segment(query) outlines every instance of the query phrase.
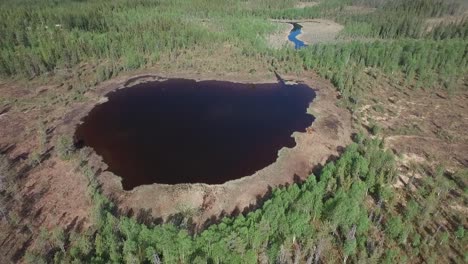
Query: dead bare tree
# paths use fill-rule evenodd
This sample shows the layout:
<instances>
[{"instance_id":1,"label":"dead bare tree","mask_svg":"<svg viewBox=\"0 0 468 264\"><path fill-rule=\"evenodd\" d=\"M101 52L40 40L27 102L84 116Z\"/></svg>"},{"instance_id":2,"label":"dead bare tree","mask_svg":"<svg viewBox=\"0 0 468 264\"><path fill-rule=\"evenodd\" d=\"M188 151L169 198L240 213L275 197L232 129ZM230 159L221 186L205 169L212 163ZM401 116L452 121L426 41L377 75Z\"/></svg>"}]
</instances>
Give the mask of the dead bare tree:
<instances>
[{"instance_id":1,"label":"dead bare tree","mask_svg":"<svg viewBox=\"0 0 468 264\"><path fill-rule=\"evenodd\" d=\"M315 247L311 248L310 253L306 261L306 264L312 264L312 263L314 259L314 253L316 249L317 246L313 246Z\"/></svg>"},{"instance_id":2,"label":"dead bare tree","mask_svg":"<svg viewBox=\"0 0 468 264\"><path fill-rule=\"evenodd\" d=\"M312 263L316 264L319 262L321 255L325 249L327 245L328 242L326 237L322 236L322 237L318 239L316 245L313 247L312 247L309 255L306 261L307 264L312 264Z\"/></svg>"},{"instance_id":3,"label":"dead bare tree","mask_svg":"<svg viewBox=\"0 0 468 264\"><path fill-rule=\"evenodd\" d=\"M296 242L295 237L293 239L294 255L294 259L293 263L295 264L299 264L302 256L301 249L301 248L300 244Z\"/></svg>"},{"instance_id":4,"label":"dead bare tree","mask_svg":"<svg viewBox=\"0 0 468 264\"><path fill-rule=\"evenodd\" d=\"M372 211L369 216L369 220L372 222L374 222L374 219L378 214L379 213L383 203L382 199L379 199L378 203L377 201L377 206Z\"/></svg>"},{"instance_id":5,"label":"dead bare tree","mask_svg":"<svg viewBox=\"0 0 468 264\"><path fill-rule=\"evenodd\" d=\"M156 253L154 253L153 256L153 264L162 264L161 260L160 259L158 254Z\"/></svg>"},{"instance_id":6,"label":"dead bare tree","mask_svg":"<svg viewBox=\"0 0 468 264\"><path fill-rule=\"evenodd\" d=\"M355 239L355 235L357 227L357 226L358 225L354 224L349 232L348 231L347 238L349 240L353 240Z\"/></svg>"},{"instance_id":7,"label":"dead bare tree","mask_svg":"<svg viewBox=\"0 0 468 264\"><path fill-rule=\"evenodd\" d=\"M320 239L318 242L316 249L314 253L314 264L316 264L318 263L322 252L325 246L325 241L324 239Z\"/></svg>"},{"instance_id":8,"label":"dead bare tree","mask_svg":"<svg viewBox=\"0 0 468 264\"><path fill-rule=\"evenodd\" d=\"M288 251L285 247L286 246L282 245L279 252L276 263L281 264L287 264L291 258L291 257Z\"/></svg>"}]
</instances>

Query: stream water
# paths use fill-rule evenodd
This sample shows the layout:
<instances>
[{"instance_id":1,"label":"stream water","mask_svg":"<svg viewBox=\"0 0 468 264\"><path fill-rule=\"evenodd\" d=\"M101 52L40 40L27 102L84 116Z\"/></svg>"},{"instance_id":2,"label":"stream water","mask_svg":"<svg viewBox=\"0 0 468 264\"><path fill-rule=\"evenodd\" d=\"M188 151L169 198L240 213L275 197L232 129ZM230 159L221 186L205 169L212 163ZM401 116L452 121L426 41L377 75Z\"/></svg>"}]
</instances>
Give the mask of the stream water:
<instances>
[{"instance_id":1,"label":"stream water","mask_svg":"<svg viewBox=\"0 0 468 264\"><path fill-rule=\"evenodd\" d=\"M289 40L294 43L295 47L295 49L298 49L307 46L304 42L298 39L296 37L302 33L302 27L300 24L296 23L292 23L293 27L288 37Z\"/></svg>"}]
</instances>

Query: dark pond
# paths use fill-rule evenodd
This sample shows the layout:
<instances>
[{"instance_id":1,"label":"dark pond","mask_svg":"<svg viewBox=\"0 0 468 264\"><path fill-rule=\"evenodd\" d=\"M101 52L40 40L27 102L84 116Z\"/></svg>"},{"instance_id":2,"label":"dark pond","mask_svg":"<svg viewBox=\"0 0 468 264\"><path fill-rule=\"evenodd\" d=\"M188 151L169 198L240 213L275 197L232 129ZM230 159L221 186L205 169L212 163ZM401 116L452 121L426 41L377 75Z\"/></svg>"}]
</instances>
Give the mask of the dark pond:
<instances>
[{"instance_id":1,"label":"dark pond","mask_svg":"<svg viewBox=\"0 0 468 264\"><path fill-rule=\"evenodd\" d=\"M122 177L124 189L129 190L140 185L156 183L172 184L183 183L197 183L218 184L252 174L276 161L279 150L283 147L293 147L296 143L291 136L294 131L304 131L314 120L313 116L306 114L306 110L315 96L313 90L302 84L287 86L283 84L244 84L216 81L197 81L184 79L173 79L165 81L139 84L133 87L118 90L109 94L109 101L95 107L77 129L75 136L80 145L90 146L102 157L113 173Z\"/></svg>"},{"instance_id":2,"label":"dark pond","mask_svg":"<svg viewBox=\"0 0 468 264\"><path fill-rule=\"evenodd\" d=\"M300 24L296 23L292 23L293 27L294 26L290 33L288 37L289 40L294 43L295 47L295 49L298 49L307 46L304 42L298 39L296 37L302 33L302 27Z\"/></svg>"}]
</instances>

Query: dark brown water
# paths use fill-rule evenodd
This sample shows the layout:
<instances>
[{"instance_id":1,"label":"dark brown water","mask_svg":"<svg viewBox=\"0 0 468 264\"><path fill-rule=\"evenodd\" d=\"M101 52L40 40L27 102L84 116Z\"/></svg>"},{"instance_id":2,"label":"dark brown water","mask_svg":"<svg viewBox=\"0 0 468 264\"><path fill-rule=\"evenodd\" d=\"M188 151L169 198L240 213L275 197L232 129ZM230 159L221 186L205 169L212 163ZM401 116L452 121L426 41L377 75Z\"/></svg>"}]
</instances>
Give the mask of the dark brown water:
<instances>
[{"instance_id":1,"label":"dark brown water","mask_svg":"<svg viewBox=\"0 0 468 264\"><path fill-rule=\"evenodd\" d=\"M274 162L277 158L278 151L283 147L293 147L296 143L291 136L294 131L304 131L314 120L313 116L306 114L306 110L315 96L313 90L302 84L287 86L283 84L244 84L216 81L197 81L182 79L173 79L168 81L146 83L115 91L109 94L109 101L95 107L83 121L76 131L76 138L80 143L93 148L109 166L109 170L123 178L123 188L129 190L140 185L156 183L172 184L183 183L199 183L218 184L252 174Z\"/></svg>"}]
</instances>

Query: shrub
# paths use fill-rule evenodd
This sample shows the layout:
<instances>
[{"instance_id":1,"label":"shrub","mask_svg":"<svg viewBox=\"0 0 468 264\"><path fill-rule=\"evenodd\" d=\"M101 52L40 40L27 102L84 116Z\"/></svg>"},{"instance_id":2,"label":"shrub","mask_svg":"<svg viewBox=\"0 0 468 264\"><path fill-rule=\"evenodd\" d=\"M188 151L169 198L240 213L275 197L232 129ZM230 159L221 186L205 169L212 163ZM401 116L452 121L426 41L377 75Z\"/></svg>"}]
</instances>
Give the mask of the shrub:
<instances>
[{"instance_id":1,"label":"shrub","mask_svg":"<svg viewBox=\"0 0 468 264\"><path fill-rule=\"evenodd\" d=\"M459 226L456 232L455 231L455 236L460 239L462 239L464 236L465 230L463 226Z\"/></svg>"},{"instance_id":2,"label":"shrub","mask_svg":"<svg viewBox=\"0 0 468 264\"><path fill-rule=\"evenodd\" d=\"M75 147L72 138L69 136L61 135L58 139L57 141L56 148L57 153L60 158L64 160L68 160L74 152L75 151Z\"/></svg>"},{"instance_id":3,"label":"shrub","mask_svg":"<svg viewBox=\"0 0 468 264\"><path fill-rule=\"evenodd\" d=\"M381 131L381 127L374 123L374 124L371 125L371 133L374 135L376 135L380 133Z\"/></svg>"}]
</instances>

